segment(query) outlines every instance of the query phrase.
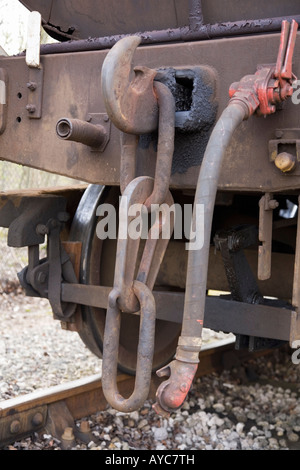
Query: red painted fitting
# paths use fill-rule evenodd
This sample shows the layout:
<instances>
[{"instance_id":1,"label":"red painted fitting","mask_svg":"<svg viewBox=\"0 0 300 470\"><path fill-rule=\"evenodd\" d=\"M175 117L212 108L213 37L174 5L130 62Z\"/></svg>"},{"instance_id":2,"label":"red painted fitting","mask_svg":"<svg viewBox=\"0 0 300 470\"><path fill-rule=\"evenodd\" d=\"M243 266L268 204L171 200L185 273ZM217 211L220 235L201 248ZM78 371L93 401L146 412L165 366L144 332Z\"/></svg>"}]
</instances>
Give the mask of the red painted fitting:
<instances>
[{"instance_id":1,"label":"red painted fitting","mask_svg":"<svg viewBox=\"0 0 300 470\"><path fill-rule=\"evenodd\" d=\"M180 361L176 359L169 364L158 371L157 372L158 377L169 376L169 379L163 382L158 388L156 394L156 398L157 402L152 407L160 414L167 414L181 407L190 389L196 372L198 367L198 363L188 363Z\"/></svg>"}]
</instances>

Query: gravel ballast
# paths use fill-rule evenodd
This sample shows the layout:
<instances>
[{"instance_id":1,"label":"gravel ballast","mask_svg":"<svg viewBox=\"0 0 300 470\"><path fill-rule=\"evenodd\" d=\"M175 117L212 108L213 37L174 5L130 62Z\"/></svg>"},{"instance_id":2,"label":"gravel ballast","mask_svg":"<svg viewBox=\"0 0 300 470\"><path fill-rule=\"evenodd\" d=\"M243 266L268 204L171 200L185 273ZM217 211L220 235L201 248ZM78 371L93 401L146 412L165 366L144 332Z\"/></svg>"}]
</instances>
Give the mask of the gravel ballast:
<instances>
[{"instance_id":1,"label":"gravel ballast","mask_svg":"<svg viewBox=\"0 0 300 470\"><path fill-rule=\"evenodd\" d=\"M87 444L75 440L68 448L72 450L181 450L279 450L300 449L300 426L299 365L292 362L292 351L285 348L267 355L252 359L244 364L232 362L229 369L220 374L214 373L196 380L181 410L173 413L168 419L158 416L152 409L153 402L147 401L140 410L125 414L108 407L106 411L85 418L91 429L91 439ZM28 298L18 291L1 295L0 352L0 399L4 400L101 372L101 361L90 352L81 341L77 333L62 330L59 322L54 320L47 300ZM60 450L63 443L52 435L42 433L11 444L4 449L11 450ZM206 342L218 339L224 335L205 331Z\"/></svg>"}]
</instances>

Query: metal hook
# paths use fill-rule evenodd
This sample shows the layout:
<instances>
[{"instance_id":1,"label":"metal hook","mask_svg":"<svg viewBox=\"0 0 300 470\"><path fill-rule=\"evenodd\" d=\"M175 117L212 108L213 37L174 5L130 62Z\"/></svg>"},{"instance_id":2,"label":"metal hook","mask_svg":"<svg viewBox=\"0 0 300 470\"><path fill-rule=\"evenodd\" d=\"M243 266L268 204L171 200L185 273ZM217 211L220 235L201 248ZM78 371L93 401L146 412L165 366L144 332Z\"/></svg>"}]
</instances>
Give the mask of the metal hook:
<instances>
[{"instance_id":1,"label":"metal hook","mask_svg":"<svg viewBox=\"0 0 300 470\"><path fill-rule=\"evenodd\" d=\"M107 55L103 63L101 80L102 86L102 92L107 112L114 125L120 130L126 133L139 135L151 132L157 128L158 118L158 109L157 100L153 86L153 81L156 74L156 71L143 66L133 67L132 63L134 54L137 47L141 43L141 38L134 36L129 36L122 39L116 43Z\"/></svg>"}]
</instances>

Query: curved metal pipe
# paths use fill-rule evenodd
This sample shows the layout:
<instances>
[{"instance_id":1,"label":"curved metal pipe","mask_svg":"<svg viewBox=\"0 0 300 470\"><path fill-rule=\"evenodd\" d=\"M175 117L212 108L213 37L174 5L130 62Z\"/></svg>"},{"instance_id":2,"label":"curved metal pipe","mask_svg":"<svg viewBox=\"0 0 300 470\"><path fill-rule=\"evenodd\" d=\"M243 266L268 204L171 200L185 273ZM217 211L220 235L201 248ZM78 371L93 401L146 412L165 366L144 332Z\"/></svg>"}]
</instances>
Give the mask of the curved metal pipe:
<instances>
[{"instance_id":1,"label":"curved metal pipe","mask_svg":"<svg viewBox=\"0 0 300 470\"><path fill-rule=\"evenodd\" d=\"M171 376L166 382L161 384L157 391L157 402L153 407L159 411L164 410L168 412L178 408L182 405L191 385L191 366L196 373L199 353L201 346L201 338L203 326L206 294L209 253L212 221L218 182L224 154L235 130L249 114L249 109L243 101L231 100L219 119L210 137L201 167L195 195L192 227L194 233L196 228L197 206L202 205L204 212L204 240L202 248L189 250L184 311L182 330L177 349L175 359L172 363L157 372L159 376ZM180 372L180 380L177 372L178 368Z\"/></svg>"},{"instance_id":2,"label":"curved metal pipe","mask_svg":"<svg viewBox=\"0 0 300 470\"><path fill-rule=\"evenodd\" d=\"M212 220L218 183L224 154L231 140L233 134L236 129L248 115L248 108L241 102L231 102L223 112L216 125L209 141L201 167L197 185L194 203L194 207L202 205L204 210L204 239L203 248L189 251L188 262L183 326L181 336L193 336L197 337L201 336L203 324L204 311L206 296L206 287ZM196 230L196 212L194 209L193 214L193 230Z\"/></svg>"}]
</instances>

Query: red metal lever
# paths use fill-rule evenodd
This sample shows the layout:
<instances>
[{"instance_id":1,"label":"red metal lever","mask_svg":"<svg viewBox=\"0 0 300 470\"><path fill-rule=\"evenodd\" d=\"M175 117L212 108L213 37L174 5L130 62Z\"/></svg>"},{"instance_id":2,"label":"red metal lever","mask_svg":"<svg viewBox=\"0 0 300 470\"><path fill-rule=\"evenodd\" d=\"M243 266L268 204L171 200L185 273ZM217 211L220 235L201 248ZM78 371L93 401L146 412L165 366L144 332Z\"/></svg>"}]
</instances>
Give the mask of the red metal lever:
<instances>
[{"instance_id":1,"label":"red metal lever","mask_svg":"<svg viewBox=\"0 0 300 470\"><path fill-rule=\"evenodd\" d=\"M274 75L277 78L283 78L291 80L293 78L292 73L292 60L296 38L297 31L298 25L294 19L290 25L286 20L282 22L281 38L279 50Z\"/></svg>"},{"instance_id":2,"label":"red metal lever","mask_svg":"<svg viewBox=\"0 0 300 470\"><path fill-rule=\"evenodd\" d=\"M276 65L259 67L257 71L254 75L248 75L242 78L240 82L233 83L230 87L229 92L229 96L233 99L242 101L248 106L249 112L249 116L255 112L260 115L267 115L276 112L276 104L281 103L293 94L293 83L297 78L292 72L292 61L298 25L294 19L291 24L284 20L282 24L280 43Z\"/></svg>"}]
</instances>

